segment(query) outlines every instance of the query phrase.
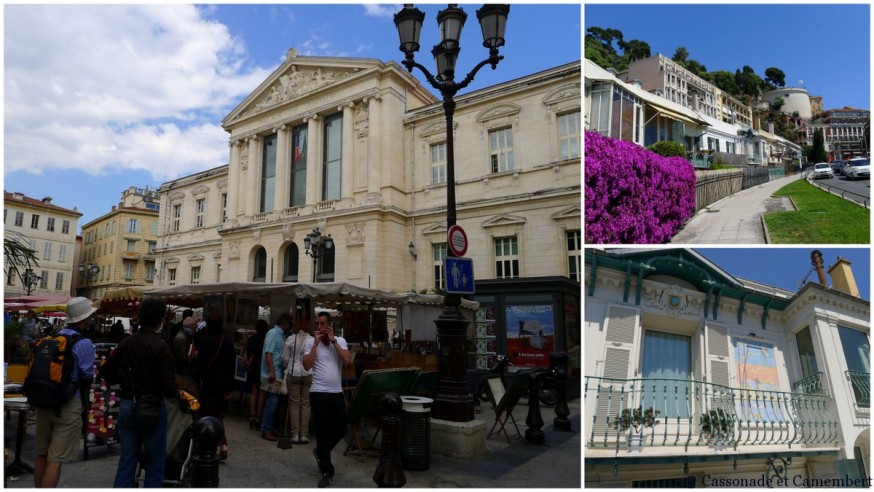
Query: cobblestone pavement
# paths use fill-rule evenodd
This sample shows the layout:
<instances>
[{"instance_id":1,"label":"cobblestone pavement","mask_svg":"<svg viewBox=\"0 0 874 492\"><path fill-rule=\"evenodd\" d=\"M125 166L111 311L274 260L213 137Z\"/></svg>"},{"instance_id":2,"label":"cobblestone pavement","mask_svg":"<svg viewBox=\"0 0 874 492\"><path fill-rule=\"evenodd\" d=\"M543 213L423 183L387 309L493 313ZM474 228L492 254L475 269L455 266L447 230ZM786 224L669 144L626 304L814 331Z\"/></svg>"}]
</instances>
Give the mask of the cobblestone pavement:
<instances>
[{"instance_id":1,"label":"cobblestone pavement","mask_svg":"<svg viewBox=\"0 0 874 492\"><path fill-rule=\"evenodd\" d=\"M441 487L488 488L515 487L582 488L580 399L569 403L572 432L561 432L553 429L554 410L549 407L541 407L546 445L529 445L513 435L512 424L508 423L513 441L508 444L504 438L493 435L487 441L486 455L474 461L458 460L431 454L429 469L424 471L405 471L406 487L421 488ZM242 413L234 412L224 421L229 443L229 458L219 466L220 488L315 488L318 481L317 470L312 454L315 443L314 434L311 442L285 450L279 449L275 443L263 440L257 431L249 429L247 409ZM59 486L67 488L112 488L118 457L118 446L90 448L90 460L64 464ZM376 488L373 477L379 458L377 449L365 452L365 463L354 451L343 457L345 443L341 442L333 451L332 460L337 471L332 488ZM15 445L15 414L4 424L4 444L10 454L6 464L11 463ZM35 424L28 427L22 454L23 461L31 465L35 459L34 438ZM475 408L475 417L487 423L486 430L490 429L495 417L491 408L484 404ZM526 430L527 405L523 399L513 412L523 437ZM25 473L16 481L9 480L6 485L10 488L33 488L33 476ZM372 436L376 427L368 427L362 434Z\"/></svg>"}]
</instances>

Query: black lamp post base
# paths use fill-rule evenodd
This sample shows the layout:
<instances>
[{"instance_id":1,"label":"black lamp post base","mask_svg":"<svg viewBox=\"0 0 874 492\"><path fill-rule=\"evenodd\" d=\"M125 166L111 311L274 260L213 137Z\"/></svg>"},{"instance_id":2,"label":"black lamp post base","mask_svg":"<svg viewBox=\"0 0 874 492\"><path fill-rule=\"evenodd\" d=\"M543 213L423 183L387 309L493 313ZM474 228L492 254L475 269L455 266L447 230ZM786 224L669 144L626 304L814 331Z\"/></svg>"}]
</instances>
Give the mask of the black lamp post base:
<instances>
[{"instance_id":1,"label":"black lamp post base","mask_svg":"<svg viewBox=\"0 0 874 492\"><path fill-rule=\"evenodd\" d=\"M474 408L473 399L467 387L467 371L464 347L469 322L465 319L457 307L453 306L447 306L439 318L435 321L439 343L438 356L438 369L439 377L437 394L432 411L432 416L437 419L458 422L468 422L474 420Z\"/></svg>"}]
</instances>

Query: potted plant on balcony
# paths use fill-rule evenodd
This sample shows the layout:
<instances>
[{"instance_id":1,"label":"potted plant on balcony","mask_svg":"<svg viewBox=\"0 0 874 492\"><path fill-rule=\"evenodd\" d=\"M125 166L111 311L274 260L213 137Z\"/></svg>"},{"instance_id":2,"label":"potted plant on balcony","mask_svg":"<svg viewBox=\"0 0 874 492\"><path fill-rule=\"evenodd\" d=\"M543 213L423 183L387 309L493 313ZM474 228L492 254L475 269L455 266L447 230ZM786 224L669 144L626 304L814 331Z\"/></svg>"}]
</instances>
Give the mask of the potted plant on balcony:
<instances>
[{"instance_id":1,"label":"potted plant on balcony","mask_svg":"<svg viewBox=\"0 0 874 492\"><path fill-rule=\"evenodd\" d=\"M628 448L642 448L644 443L643 429L647 428L651 428L659 423L656 418L661 412L650 407L644 410L642 406L635 408L629 408L623 409L621 413L612 422L613 429L617 429L623 432L633 430L627 434L627 444Z\"/></svg>"},{"instance_id":2,"label":"potted plant on balcony","mask_svg":"<svg viewBox=\"0 0 874 492\"><path fill-rule=\"evenodd\" d=\"M734 420L734 416L728 412L722 409L713 409L701 415L701 433L708 441L713 440L716 446L724 446L733 430Z\"/></svg>"}]
</instances>

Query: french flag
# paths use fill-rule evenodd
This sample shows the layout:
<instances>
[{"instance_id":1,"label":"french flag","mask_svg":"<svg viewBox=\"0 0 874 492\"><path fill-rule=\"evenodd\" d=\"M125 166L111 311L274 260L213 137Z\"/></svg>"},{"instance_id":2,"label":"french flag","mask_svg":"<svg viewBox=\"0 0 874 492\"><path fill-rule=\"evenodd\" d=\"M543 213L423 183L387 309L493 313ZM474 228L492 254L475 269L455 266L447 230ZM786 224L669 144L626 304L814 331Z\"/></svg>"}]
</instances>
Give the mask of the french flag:
<instances>
[{"instance_id":1,"label":"french flag","mask_svg":"<svg viewBox=\"0 0 874 492\"><path fill-rule=\"evenodd\" d=\"M295 137L294 153L294 157L295 161L299 161L303 152L303 149L306 143L306 134L303 132L298 132Z\"/></svg>"}]
</instances>

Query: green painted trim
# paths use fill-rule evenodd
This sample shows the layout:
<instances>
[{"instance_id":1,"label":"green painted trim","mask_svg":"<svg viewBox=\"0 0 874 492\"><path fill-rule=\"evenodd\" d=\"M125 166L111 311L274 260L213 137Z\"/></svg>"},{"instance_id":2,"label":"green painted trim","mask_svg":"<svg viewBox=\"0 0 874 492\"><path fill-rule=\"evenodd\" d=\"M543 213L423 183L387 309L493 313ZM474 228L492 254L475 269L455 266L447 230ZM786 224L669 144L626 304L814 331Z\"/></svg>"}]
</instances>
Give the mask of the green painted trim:
<instances>
[{"instance_id":1,"label":"green painted trim","mask_svg":"<svg viewBox=\"0 0 874 492\"><path fill-rule=\"evenodd\" d=\"M705 300L703 311L703 316L706 320L709 309L709 307L710 300L714 287L714 283L713 285L712 283L708 289Z\"/></svg>"},{"instance_id":2,"label":"green painted trim","mask_svg":"<svg viewBox=\"0 0 874 492\"><path fill-rule=\"evenodd\" d=\"M587 293L590 297L594 295L595 283L597 267L597 261L598 255L593 253L591 263L592 267L591 268L589 282L589 287Z\"/></svg>"},{"instance_id":3,"label":"green painted trim","mask_svg":"<svg viewBox=\"0 0 874 492\"><path fill-rule=\"evenodd\" d=\"M623 302L627 304L630 289L631 281L632 266L632 262L629 261L626 266L625 282L624 287Z\"/></svg>"},{"instance_id":4,"label":"green painted trim","mask_svg":"<svg viewBox=\"0 0 874 492\"><path fill-rule=\"evenodd\" d=\"M812 451L797 451L729 454L656 457L625 457L585 458L585 464L593 466L598 465L632 465L655 464L696 463L713 462L721 462L739 460L752 460L772 458L799 457L815 457L838 456L838 450L826 450Z\"/></svg>"},{"instance_id":5,"label":"green painted trim","mask_svg":"<svg viewBox=\"0 0 874 492\"><path fill-rule=\"evenodd\" d=\"M723 286L719 284L716 296L713 306L713 312L712 319L717 321L718 317L718 308L723 291Z\"/></svg>"},{"instance_id":6,"label":"green painted trim","mask_svg":"<svg viewBox=\"0 0 874 492\"><path fill-rule=\"evenodd\" d=\"M749 295L748 293L745 293L742 297L740 301L740 305L739 307L737 321L738 319L738 324L742 324L744 309L746 301Z\"/></svg>"},{"instance_id":7,"label":"green painted trim","mask_svg":"<svg viewBox=\"0 0 874 492\"><path fill-rule=\"evenodd\" d=\"M774 299L769 299L769 300L764 306L764 310L761 322L762 329L765 330L766 328L766 323L770 306L773 300Z\"/></svg>"}]
</instances>

